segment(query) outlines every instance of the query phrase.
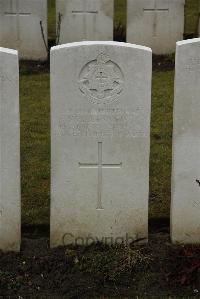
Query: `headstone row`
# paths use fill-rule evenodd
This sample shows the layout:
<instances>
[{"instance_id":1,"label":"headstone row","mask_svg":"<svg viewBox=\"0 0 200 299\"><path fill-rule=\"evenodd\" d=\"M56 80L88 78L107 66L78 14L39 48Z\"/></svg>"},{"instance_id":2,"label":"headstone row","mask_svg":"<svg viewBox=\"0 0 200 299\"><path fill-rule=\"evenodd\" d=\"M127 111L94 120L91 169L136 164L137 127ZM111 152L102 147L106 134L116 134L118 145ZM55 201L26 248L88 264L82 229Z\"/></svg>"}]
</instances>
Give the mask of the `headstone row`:
<instances>
[{"instance_id":1,"label":"headstone row","mask_svg":"<svg viewBox=\"0 0 200 299\"><path fill-rule=\"evenodd\" d=\"M102 241L108 244L134 241L147 242L148 236L149 157L150 149L151 82L152 74L152 56L151 49L142 46L113 42L82 42L53 47L51 53L51 164L51 246L74 244L86 245L92 242ZM173 242L188 243L200 243L200 135L199 131L200 121L200 106L199 102L200 86L200 38L177 43L174 115L172 190L171 223L171 235ZM1 116L0 145L0 250L20 250L20 173L18 69L18 57L16 51L0 48L0 110Z\"/></svg>"},{"instance_id":2,"label":"headstone row","mask_svg":"<svg viewBox=\"0 0 200 299\"><path fill-rule=\"evenodd\" d=\"M127 42L151 47L154 54L166 54L174 52L176 41L183 39L184 25L184 8L185 0L127 0ZM48 46L47 29L47 0L0 0L0 46L17 49L22 59L37 60L43 60L47 59ZM113 41L114 0L56 0L57 40L58 44L83 41L83 40L102 41Z\"/></svg>"},{"instance_id":3,"label":"headstone row","mask_svg":"<svg viewBox=\"0 0 200 299\"><path fill-rule=\"evenodd\" d=\"M114 0L57 0L56 3L57 28L58 42L61 44L73 42L77 42L85 40L90 41L113 41L113 28L114 6Z\"/></svg>"},{"instance_id":4,"label":"headstone row","mask_svg":"<svg viewBox=\"0 0 200 299\"><path fill-rule=\"evenodd\" d=\"M185 0L127 0L127 42L145 46L152 48L153 53L158 54L166 54L173 53L175 50L176 42L183 39L184 27L184 12ZM113 32L114 0L56 0L56 10L58 30L58 40L60 44L71 42L78 42L83 40L102 41L113 40Z\"/></svg>"},{"instance_id":5,"label":"headstone row","mask_svg":"<svg viewBox=\"0 0 200 299\"><path fill-rule=\"evenodd\" d=\"M20 55L20 58L26 60L47 60L47 48L48 44L47 35L47 0L0 0L0 47L12 48L18 50Z\"/></svg>"},{"instance_id":6,"label":"headstone row","mask_svg":"<svg viewBox=\"0 0 200 299\"><path fill-rule=\"evenodd\" d=\"M183 39L184 29L184 12L185 0L127 0L127 41L129 42L147 46L151 48L154 54L167 54L175 52L176 42Z\"/></svg>"}]
</instances>

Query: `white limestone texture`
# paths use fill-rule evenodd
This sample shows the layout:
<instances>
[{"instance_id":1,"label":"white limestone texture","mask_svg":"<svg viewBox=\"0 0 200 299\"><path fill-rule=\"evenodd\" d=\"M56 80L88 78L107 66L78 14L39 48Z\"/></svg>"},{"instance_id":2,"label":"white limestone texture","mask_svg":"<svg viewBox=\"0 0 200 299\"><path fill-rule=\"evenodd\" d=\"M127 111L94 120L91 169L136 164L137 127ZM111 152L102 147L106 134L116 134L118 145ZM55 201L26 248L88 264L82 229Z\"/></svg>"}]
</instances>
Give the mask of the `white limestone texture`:
<instances>
[{"instance_id":1,"label":"white limestone texture","mask_svg":"<svg viewBox=\"0 0 200 299\"><path fill-rule=\"evenodd\" d=\"M173 159L172 182L171 226L171 237L173 242L182 243L200 243L200 158L200 132L199 130L200 124L200 39L199 38L177 43L176 58L175 94L174 107L174 121L173 144Z\"/></svg>"},{"instance_id":2,"label":"white limestone texture","mask_svg":"<svg viewBox=\"0 0 200 299\"><path fill-rule=\"evenodd\" d=\"M0 0L0 46L14 49L18 50L20 59L27 60L47 60L47 51L44 43L48 44L47 39L47 0Z\"/></svg>"},{"instance_id":3,"label":"white limestone texture","mask_svg":"<svg viewBox=\"0 0 200 299\"><path fill-rule=\"evenodd\" d=\"M57 33L58 39L57 43L62 44L70 42L78 42L86 40L97 41L113 41L113 24L114 4L114 0L56 0L57 29Z\"/></svg>"},{"instance_id":4,"label":"white limestone texture","mask_svg":"<svg viewBox=\"0 0 200 299\"><path fill-rule=\"evenodd\" d=\"M84 42L68 44L52 48L51 53L51 132L52 136L51 171L51 246L74 244L88 245L94 242L100 241L108 244L126 242L141 239L142 242L147 242L148 232L149 162L150 134L151 81L152 73L152 54L151 49L145 47L122 43L121 42Z\"/></svg>"},{"instance_id":5,"label":"white limestone texture","mask_svg":"<svg viewBox=\"0 0 200 299\"><path fill-rule=\"evenodd\" d=\"M162 55L163 54L169 54L175 52L176 42L183 39L184 27L184 12L185 0L127 0L127 41L133 43L150 47L154 54Z\"/></svg>"},{"instance_id":6,"label":"white limestone texture","mask_svg":"<svg viewBox=\"0 0 200 299\"><path fill-rule=\"evenodd\" d=\"M0 250L7 251L19 251L20 247L21 233L21 210L20 187L20 142L19 107L19 76L18 55L17 51L3 48L0 48Z\"/></svg>"}]
</instances>

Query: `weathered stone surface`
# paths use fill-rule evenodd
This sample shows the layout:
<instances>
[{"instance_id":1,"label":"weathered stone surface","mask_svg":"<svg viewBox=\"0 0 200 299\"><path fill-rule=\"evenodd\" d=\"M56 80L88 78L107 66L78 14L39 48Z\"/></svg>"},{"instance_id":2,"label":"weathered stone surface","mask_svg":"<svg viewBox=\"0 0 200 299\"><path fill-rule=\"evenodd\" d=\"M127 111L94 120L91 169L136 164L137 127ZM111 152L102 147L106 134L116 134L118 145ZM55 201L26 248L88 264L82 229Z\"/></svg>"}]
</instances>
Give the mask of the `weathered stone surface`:
<instances>
[{"instance_id":1,"label":"weathered stone surface","mask_svg":"<svg viewBox=\"0 0 200 299\"><path fill-rule=\"evenodd\" d=\"M21 221L20 192L20 151L19 106L19 77L18 56L17 51L3 48L0 48L0 125L0 250L8 251L9 250L18 251L20 248Z\"/></svg>"},{"instance_id":2,"label":"weathered stone surface","mask_svg":"<svg viewBox=\"0 0 200 299\"><path fill-rule=\"evenodd\" d=\"M183 39L184 27L184 10L185 0L127 0L127 41L133 43L143 45L152 48L153 53L158 54L168 54L174 52L176 46L176 42Z\"/></svg>"},{"instance_id":3,"label":"weathered stone surface","mask_svg":"<svg viewBox=\"0 0 200 299\"><path fill-rule=\"evenodd\" d=\"M200 125L200 45L200 39L177 42L176 65L175 93L174 110L174 121L173 144L173 160L172 183L172 195L171 218L171 236L173 242L188 243L200 243L200 158L200 133L199 129Z\"/></svg>"},{"instance_id":4,"label":"weathered stone surface","mask_svg":"<svg viewBox=\"0 0 200 299\"><path fill-rule=\"evenodd\" d=\"M47 57L47 50L46 50L44 41L45 40L47 44L47 0L0 0L0 46L15 49L19 51L19 55L21 59L36 60L45 60ZM42 28L43 28L43 33L42 35ZM43 40L43 34L45 35Z\"/></svg>"},{"instance_id":5,"label":"weathered stone surface","mask_svg":"<svg viewBox=\"0 0 200 299\"><path fill-rule=\"evenodd\" d=\"M113 24L114 4L114 0L57 0L56 5L58 30L57 30L59 37L59 43L61 44L69 42L77 42L85 40L108 40L113 41Z\"/></svg>"},{"instance_id":6,"label":"weathered stone surface","mask_svg":"<svg viewBox=\"0 0 200 299\"><path fill-rule=\"evenodd\" d=\"M74 243L87 244L99 240L110 244L131 238L136 239L141 238L147 241L148 235L148 203L150 120L152 54L150 48L128 44L112 42L80 42L54 47L51 51L51 114L52 155L51 208L51 246Z\"/></svg>"}]
</instances>

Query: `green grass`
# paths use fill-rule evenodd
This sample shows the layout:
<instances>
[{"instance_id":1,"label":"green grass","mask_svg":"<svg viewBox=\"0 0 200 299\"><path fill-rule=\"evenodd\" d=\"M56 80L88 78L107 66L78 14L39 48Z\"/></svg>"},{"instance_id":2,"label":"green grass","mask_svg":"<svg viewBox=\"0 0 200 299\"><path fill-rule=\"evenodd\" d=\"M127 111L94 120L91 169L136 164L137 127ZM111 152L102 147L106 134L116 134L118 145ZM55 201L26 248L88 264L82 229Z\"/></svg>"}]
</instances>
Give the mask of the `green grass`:
<instances>
[{"instance_id":1,"label":"green grass","mask_svg":"<svg viewBox=\"0 0 200 299\"><path fill-rule=\"evenodd\" d=\"M164 72L153 72L152 99L151 132L151 146L150 169L150 217L168 217L170 209L171 169L172 128L173 95L174 81L174 72L170 71Z\"/></svg>"},{"instance_id":2,"label":"green grass","mask_svg":"<svg viewBox=\"0 0 200 299\"><path fill-rule=\"evenodd\" d=\"M185 13L185 31L186 35L189 34L189 35L193 33L196 34L197 34L198 23L198 19L200 6L200 0L186 0Z\"/></svg>"},{"instance_id":3,"label":"green grass","mask_svg":"<svg viewBox=\"0 0 200 299\"><path fill-rule=\"evenodd\" d=\"M55 0L48 0L48 32L49 40L55 40L56 34L56 21L55 4Z\"/></svg>"},{"instance_id":4,"label":"green grass","mask_svg":"<svg viewBox=\"0 0 200 299\"><path fill-rule=\"evenodd\" d=\"M121 23L119 24L122 24L125 28L126 24L126 0L115 0L115 24Z\"/></svg>"},{"instance_id":5,"label":"green grass","mask_svg":"<svg viewBox=\"0 0 200 299\"><path fill-rule=\"evenodd\" d=\"M46 73L30 75L22 70L20 82L21 130L21 164L22 186L22 215L23 223L30 224L34 224L49 223L49 197L50 175L50 129L49 120L50 116L49 93L49 74Z\"/></svg>"}]
</instances>

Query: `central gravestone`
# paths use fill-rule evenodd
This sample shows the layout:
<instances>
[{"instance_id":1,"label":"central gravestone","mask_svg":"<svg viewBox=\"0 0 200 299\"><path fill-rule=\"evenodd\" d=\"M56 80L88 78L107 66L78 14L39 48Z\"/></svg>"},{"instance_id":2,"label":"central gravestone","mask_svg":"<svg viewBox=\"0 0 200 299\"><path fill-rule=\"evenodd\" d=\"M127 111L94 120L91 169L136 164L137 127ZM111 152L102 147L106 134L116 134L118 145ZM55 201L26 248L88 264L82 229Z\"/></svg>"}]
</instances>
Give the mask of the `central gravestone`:
<instances>
[{"instance_id":1,"label":"central gravestone","mask_svg":"<svg viewBox=\"0 0 200 299\"><path fill-rule=\"evenodd\" d=\"M140 239L147 241L149 168L149 144L151 93L151 63L152 54L149 48L127 44L111 42L83 42L54 47L51 52L51 77L52 161L51 204L51 246L64 245L78 242L85 245L93 241L102 241L110 244L122 241Z\"/></svg>"},{"instance_id":2,"label":"central gravestone","mask_svg":"<svg viewBox=\"0 0 200 299\"><path fill-rule=\"evenodd\" d=\"M127 0L127 41L129 42L151 47L154 54L167 54L175 52L176 42L183 39L184 27L184 8L185 0Z\"/></svg>"},{"instance_id":3,"label":"central gravestone","mask_svg":"<svg viewBox=\"0 0 200 299\"><path fill-rule=\"evenodd\" d=\"M58 43L62 44L69 42L77 42L85 40L113 40L113 24L114 4L114 0L56 0L57 27Z\"/></svg>"},{"instance_id":4,"label":"central gravestone","mask_svg":"<svg viewBox=\"0 0 200 299\"><path fill-rule=\"evenodd\" d=\"M0 0L0 45L4 47L11 48L15 49L19 51L19 55L21 59L36 60L43 60L47 59L47 48L46 50L47 42L47 0Z\"/></svg>"}]
</instances>

